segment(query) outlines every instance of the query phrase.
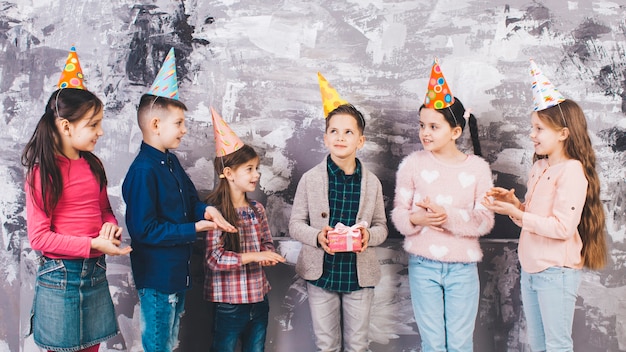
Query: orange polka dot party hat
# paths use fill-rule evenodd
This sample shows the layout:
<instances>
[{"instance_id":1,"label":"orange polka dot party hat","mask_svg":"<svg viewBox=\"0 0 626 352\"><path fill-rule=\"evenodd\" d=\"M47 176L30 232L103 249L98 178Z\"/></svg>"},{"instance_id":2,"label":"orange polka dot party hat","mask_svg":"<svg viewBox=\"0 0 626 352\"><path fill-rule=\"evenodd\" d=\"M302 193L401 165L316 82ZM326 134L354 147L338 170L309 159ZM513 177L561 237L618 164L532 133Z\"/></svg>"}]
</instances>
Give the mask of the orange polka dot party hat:
<instances>
[{"instance_id":1,"label":"orange polka dot party hat","mask_svg":"<svg viewBox=\"0 0 626 352\"><path fill-rule=\"evenodd\" d=\"M76 51L75 46L72 46L69 53L58 83L58 88L70 88L85 89L83 81L83 75L79 60Z\"/></svg>"},{"instance_id":2,"label":"orange polka dot party hat","mask_svg":"<svg viewBox=\"0 0 626 352\"><path fill-rule=\"evenodd\" d=\"M244 144L241 140L217 112L213 107L210 107L213 122L214 136L216 152L216 156L221 157L232 153L240 149Z\"/></svg>"},{"instance_id":3,"label":"orange polka dot party hat","mask_svg":"<svg viewBox=\"0 0 626 352\"><path fill-rule=\"evenodd\" d=\"M153 83L148 92L148 94L172 99L179 100L177 75L174 48L172 47L168 53Z\"/></svg>"},{"instance_id":4,"label":"orange polka dot party hat","mask_svg":"<svg viewBox=\"0 0 626 352\"><path fill-rule=\"evenodd\" d=\"M348 104L348 102L340 97L337 91L333 88L322 74L318 72L318 78L322 99L324 114L325 119L328 115L328 114L339 106L344 104Z\"/></svg>"},{"instance_id":5,"label":"orange polka dot party hat","mask_svg":"<svg viewBox=\"0 0 626 352\"><path fill-rule=\"evenodd\" d=\"M445 79L437 58L435 58L431 70L431 74L424 103L426 108L435 109L442 109L451 106L454 102L454 97L451 92Z\"/></svg>"}]
</instances>

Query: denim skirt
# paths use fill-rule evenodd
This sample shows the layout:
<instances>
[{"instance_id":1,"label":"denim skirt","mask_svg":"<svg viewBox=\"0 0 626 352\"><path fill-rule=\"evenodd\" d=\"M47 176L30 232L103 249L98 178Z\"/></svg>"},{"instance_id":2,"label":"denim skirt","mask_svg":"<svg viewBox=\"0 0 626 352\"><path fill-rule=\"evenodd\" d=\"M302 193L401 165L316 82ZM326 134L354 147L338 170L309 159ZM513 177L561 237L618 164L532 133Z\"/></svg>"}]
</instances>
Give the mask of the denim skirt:
<instances>
[{"instance_id":1,"label":"denim skirt","mask_svg":"<svg viewBox=\"0 0 626 352\"><path fill-rule=\"evenodd\" d=\"M71 260L63 259L52 259L45 257L41 257L37 275L33 305L31 313L31 330L36 344L42 348L55 351L77 351L100 343L116 335L119 331L106 275L106 267L105 256L95 258Z\"/></svg>"}]
</instances>

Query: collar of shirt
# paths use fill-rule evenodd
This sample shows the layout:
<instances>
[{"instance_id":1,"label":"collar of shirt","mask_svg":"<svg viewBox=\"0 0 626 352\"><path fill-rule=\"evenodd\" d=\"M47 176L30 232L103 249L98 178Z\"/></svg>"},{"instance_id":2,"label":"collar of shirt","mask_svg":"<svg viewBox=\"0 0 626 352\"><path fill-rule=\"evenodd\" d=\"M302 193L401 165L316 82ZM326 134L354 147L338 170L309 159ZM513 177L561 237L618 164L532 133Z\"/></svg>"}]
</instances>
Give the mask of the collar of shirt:
<instances>
[{"instance_id":1,"label":"collar of shirt","mask_svg":"<svg viewBox=\"0 0 626 352\"><path fill-rule=\"evenodd\" d=\"M354 160L356 160L356 165L355 172L350 175L346 175L344 171L333 161L330 155L328 155L327 160L327 167L329 174L334 177L342 180L348 178L355 177L357 181L361 179L361 164L358 158Z\"/></svg>"},{"instance_id":2,"label":"collar of shirt","mask_svg":"<svg viewBox=\"0 0 626 352\"><path fill-rule=\"evenodd\" d=\"M169 151L163 152L142 141L140 148L143 153L150 158L154 160L159 162L161 165L165 165L171 163L171 155L172 155Z\"/></svg>"}]
</instances>

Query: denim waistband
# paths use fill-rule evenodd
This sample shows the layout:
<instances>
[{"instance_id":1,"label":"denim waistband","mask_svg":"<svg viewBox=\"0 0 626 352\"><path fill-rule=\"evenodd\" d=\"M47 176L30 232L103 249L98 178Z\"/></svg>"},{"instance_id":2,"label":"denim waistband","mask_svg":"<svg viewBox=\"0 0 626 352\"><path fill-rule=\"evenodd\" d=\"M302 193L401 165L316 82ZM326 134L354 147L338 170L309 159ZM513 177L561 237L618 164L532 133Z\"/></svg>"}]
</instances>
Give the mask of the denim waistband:
<instances>
[{"instance_id":1,"label":"denim waistband","mask_svg":"<svg viewBox=\"0 0 626 352\"><path fill-rule=\"evenodd\" d=\"M106 255L102 255L97 257L89 258L71 259L55 258L51 258L44 255L42 255L37 258L39 264L42 265L47 262L50 261L62 261L66 263L92 263L96 262L105 256Z\"/></svg>"}]
</instances>

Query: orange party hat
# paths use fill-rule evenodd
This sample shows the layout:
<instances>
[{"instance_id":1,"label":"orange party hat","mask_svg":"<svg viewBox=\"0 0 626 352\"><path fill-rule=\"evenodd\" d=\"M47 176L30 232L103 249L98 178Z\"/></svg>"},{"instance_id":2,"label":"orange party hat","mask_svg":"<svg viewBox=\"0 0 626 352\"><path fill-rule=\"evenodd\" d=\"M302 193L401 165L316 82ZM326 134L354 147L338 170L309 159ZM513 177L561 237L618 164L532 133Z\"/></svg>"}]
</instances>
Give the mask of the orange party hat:
<instances>
[{"instance_id":1,"label":"orange party hat","mask_svg":"<svg viewBox=\"0 0 626 352\"><path fill-rule=\"evenodd\" d=\"M318 78L322 100L324 112L325 119L328 115L328 114L339 106L344 104L348 104L348 102L342 99L337 92L322 75L322 74L318 72Z\"/></svg>"},{"instance_id":2,"label":"orange party hat","mask_svg":"<svg viewBox=\"0 0 626 352\"><path fill-rule=\"evenodd\" d=\"M425 108L436 109L442 109L451 106L454 102L454 97L448 87L447 82L443 75L438 59L435 58L431 70L431 75L428 84L428 88L424 102Z\"/></svg>"},{"instance_id":3,"label":"orange party hat","mask_svg":"<svg viewBox=\"0 0 626 352\"><path fill-rule=\"evenodd\" d=\"M213 107L210 107L213 122L215 146L216 150L216 156L221 157L232 153L240 149L244 144L241 140L215 110Z\"/></svg>"},{"instance_id":4,"label":"orange party hat","mask_svg":"<svg viewBox=\"0 0 626 352\"><path fill-rule=\"evenodd\" d=\"M72 46L68 55L65 65L58 83L58 88L70 88L85 89L83 82L83 75L82 71L76 50L74 46Z\"/></svg>"}]
</instances>

